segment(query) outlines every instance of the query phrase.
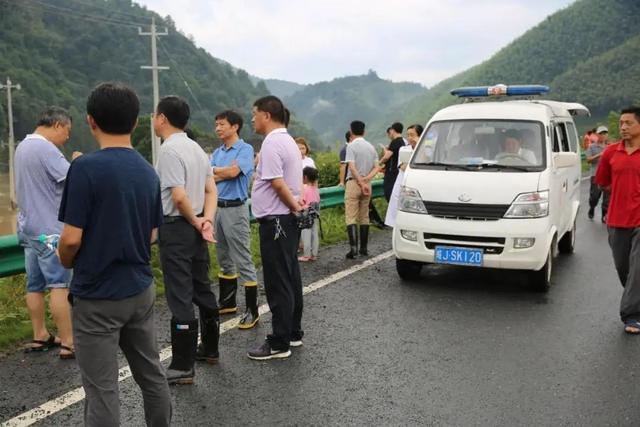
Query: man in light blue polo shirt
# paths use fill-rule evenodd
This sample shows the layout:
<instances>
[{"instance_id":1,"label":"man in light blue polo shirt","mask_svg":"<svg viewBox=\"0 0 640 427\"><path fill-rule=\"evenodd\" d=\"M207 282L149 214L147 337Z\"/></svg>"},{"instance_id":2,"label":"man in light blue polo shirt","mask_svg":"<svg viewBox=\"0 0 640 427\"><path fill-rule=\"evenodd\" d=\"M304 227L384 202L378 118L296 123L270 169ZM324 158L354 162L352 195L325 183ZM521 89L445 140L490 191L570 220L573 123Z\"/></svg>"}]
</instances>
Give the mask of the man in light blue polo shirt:
<instances>
[{"instance_id":1,"label":"man in light blue polo shirt","mask_svg":"<svg viewBox=\"0 0 640 427\"><path fill-rule=\"evenodd\" d=\"M67 111L59 107L49 107L41 115L34 132L28 135L17 147L15 158L16 196L20 210L17 219L17 230L20 242L24 246L27 281L26 301L33 327L33 341L24 351L29 352L39 352L48 351L51 347L61 346L60 355L62 359L74 358L70 309L67 299L72 272L62 266L54 250L39 241L39 235L52 235L61 233L63 224L56 218L69 168L69 164L60 149L69 138L73 120ZM48 332L45 320L45 289L50 291L49 306L57 327L59 338ZM73 158L79 157L80 153L73 152Z\"/></svg>"},{"instance_id":2,"label":"man in light blue polo shirt","mask_svg":"<svg viewBox=\"0 0 640 427\"><path fill-rule=\"evenodd\" d=\"M242 117L234 111L227 110L220 113L215 117L215 130L218 137L223 141L223 145L213 152L211 163L218 190L218 208L215 220L215 226L217 242L216 252L220 268L219 279L220 288L219 313L224 314L237 312L236 296L238 276L245 289L246 310L239 324L239 329L249 329L254 327L259 319L257 300L257 283L256 272L250 249L250 235L249 212L246 202L248 198L248 188L253 172L254 151L252 146L243 141L239 136L243 123Z\"/></svg>"}]
</instances>

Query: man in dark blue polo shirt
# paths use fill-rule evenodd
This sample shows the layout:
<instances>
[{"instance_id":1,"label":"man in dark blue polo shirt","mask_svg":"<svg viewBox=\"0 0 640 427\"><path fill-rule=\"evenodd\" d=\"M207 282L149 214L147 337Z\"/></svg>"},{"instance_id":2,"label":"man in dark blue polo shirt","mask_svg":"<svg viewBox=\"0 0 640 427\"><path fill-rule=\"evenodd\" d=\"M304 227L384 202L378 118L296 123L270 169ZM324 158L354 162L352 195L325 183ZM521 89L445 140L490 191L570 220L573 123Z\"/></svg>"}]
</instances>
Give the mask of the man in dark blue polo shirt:
<instances>
[{"instance_id":1,"label":"man in dark blue polo shirt","mask_svg":"<svg viewBox=\"0 0 640 427\"><path fill-rule=\"evenodd\" d=\"M171 418L171 401L165 373L159 361L153 311L155 292L150 262L150 245L163 218L159 180L152 167L132 148L130 136L137 123L139 101L133 90L119 83L103 83L93 90L87 101L88 124L101 149L78 158L71 164L66 181L59 212L59 220L65 224L58 244L60 261L65 267L74 269L70 290L72 305L73 332L77 358L86 395L84 418L85 425L119 425L118 364L118 346L122 350L128 361L135 380L142 390L147 425L169 426Z\"/></svg>"},{"instance_id":2,"label":"man in dark blue polo shirt","mask_svg":"<svg viewBox=\"0 0 640 427\"><path fill-rule=\"evenodd\" d=\"M248 188L253 172L254 151L252 146L243 141L239 136L243 123L242 117L234 111L227 110L218 114L215 118L215 128L217 136L223 141L223 145L214 151L211 162L218 191L218 208L215 221L217 243L216 250L220 272L219 276L220 290L219 304L220 314L235 313L237 310L236 299L238 276L245 289L246 310L239 324L239 329L249 329L254 327L259 319L257 300L257 283L256 272L250 249L250 233L249 210L246 204L248 197Z\"/></svg>"}]
</instances>

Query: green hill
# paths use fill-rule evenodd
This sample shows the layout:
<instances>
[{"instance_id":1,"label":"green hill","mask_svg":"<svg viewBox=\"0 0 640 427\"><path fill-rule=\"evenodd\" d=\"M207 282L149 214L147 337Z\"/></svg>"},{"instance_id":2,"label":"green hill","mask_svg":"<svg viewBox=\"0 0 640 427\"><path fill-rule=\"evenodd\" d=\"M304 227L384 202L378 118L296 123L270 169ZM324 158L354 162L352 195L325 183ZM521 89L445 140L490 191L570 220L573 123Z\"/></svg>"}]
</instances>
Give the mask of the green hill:
<instances>
[{"instance_id":1,"label":"green hill","mask_svg":"<svg viewBox=\"0 0 640 427\"><path fill-rule=\"evenodd\" d=\"M141 121L136 137L143 140L141 150L148 155L149 122L148 115L152 110L152 92L151 71L139 67L151 64L150 37L138 35L138 27L147 32L154 16L159 30L168 29L168 35L158 37L158 61L160 65L169 66L169 70L160 72L160 95L176 94L188 100L192 110L191 126L196 128L205 145L213 143L212 124L214 114L228 108L236 109L243 114L248 123L243 130L244 137L255 142L260 139L251 130L250 119L252 102L269 91L263 83L253 84L247 73L213 57L203 49L196 47L192 40L177 29L170 17L163 18L129 0L0 0L0 77L10 76L15 83L20 83L23 89L14 93L15 134L17 141L33 129L39 112L47 105L55 104L70 109L74 118L73 137L64 150L76 149L90 151L96 148L85 122L85 104L88 93L99 82L109 80L123 81L136 89L141 101ZM0 102L0 140L4 141L6 133L6 101ZM308 136L313 140L318 138L300 123L293 123L299 133Z\"/></svg>"},{"instance_id":2,"label":"green hill","mask_svg":"<svg viewBox=\"0 0 640 427\"><path fill-rule=\"evenodd\" d=\"M640 2L633 0L579 0L570 6L552 15L501 50L488 60L434 86L423 95L406 104L401 110L407 121L425 122L440 108L458 101L448 93L451 88L470 85L517 84L530 83L551 85L549 98L580 102L589 107L597 120L604 120L607 112L619 109L639 97L640 81L637 77L639 68L640 27L636 24L640 18Z\"/></svg>"},{"instance_id":3,"label":"green hill","mask_svg":"<svg viewBox=\"0 0 640 427\"><path fill-rule=\"evenodd\" d=\"M399 118L386 114L411 99L423 93L426 89L418 83L396 83L380 78L373 70L366 75L337 78L329 82L323 82L307 86L284 100L300 118L318 132L323 142L329 146L333 146L336 140L342 141L349 124L353 120L357 119L362 120L371 128L377 126L388 125Z\"/></svg>"}]
</instances>

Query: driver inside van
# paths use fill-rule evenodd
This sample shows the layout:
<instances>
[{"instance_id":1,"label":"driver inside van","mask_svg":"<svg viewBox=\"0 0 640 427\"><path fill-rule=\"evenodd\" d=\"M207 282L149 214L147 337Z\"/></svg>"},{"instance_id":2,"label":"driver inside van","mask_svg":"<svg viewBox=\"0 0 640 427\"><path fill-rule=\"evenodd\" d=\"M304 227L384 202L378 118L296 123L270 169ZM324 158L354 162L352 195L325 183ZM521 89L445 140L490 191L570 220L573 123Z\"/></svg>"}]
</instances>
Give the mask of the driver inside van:
<instances>
[{"instance_id":1,"label":"driver inside van","mask_svg":"<svg viewBox=\"0 0 640 427\"><path fill-rule=\"evenodd\" d=\"M537 164L536 156L533 151L522 147L521 137L518 131L512 129L505 132L504 139L504 150L496 155L495 160L504 160L511 159L520 160L533 165Z\"/></svg>"}]
</instances>

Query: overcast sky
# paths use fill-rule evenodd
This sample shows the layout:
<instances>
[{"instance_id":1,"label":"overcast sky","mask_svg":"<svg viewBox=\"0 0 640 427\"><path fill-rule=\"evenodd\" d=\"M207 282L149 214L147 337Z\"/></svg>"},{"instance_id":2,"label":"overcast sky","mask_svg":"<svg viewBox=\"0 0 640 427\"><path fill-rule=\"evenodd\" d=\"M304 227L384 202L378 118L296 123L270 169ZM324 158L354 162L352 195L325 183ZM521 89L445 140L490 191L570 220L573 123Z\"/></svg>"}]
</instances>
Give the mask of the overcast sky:
<instances>
[{"instance_id":1,"label":"overcast sky","mask_svg":"<svg viewBox=\"0 0 640 427\"><path fill-rule=\"evenodd\" d=\"M486 59L549 15L571 4L575 0L395 0L324 0L320 1L286 0L135 0L163 16L171 15L180 30L193 36L196 44L216 56L261 78L275 78L302 83L313 83L347 75L363 74L373 68L381 77L397 81L414 81L429 86Z\"/></svg>"}]
</instances>

